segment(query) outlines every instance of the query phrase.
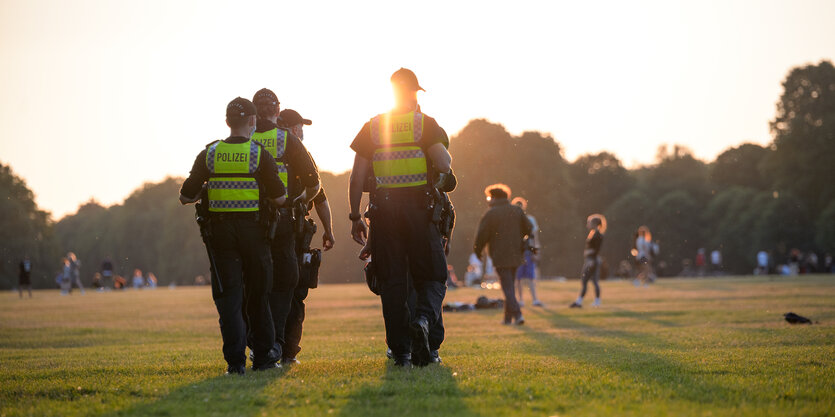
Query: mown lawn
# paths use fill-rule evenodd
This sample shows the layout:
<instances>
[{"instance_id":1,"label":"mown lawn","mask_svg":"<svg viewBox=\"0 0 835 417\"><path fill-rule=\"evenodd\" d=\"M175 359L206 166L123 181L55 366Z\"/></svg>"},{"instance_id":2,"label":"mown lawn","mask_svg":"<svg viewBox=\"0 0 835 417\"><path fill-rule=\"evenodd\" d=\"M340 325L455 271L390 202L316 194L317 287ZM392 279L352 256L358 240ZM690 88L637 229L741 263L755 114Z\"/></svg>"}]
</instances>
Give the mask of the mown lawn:
<instances>
[{"instance_id":1,"label":"mown lawn","mask_svg":"<svg viewBox=\"0 0 835 417\"><path fill-rule=\"evenodd\" d=\"M393 368L385 357L384 332L378 299L360 285L327 285L311 292L300 365L272 372L225 377L216 314L207 288L62 295L54 291L38 291L33 299L18 300L16 293L0 293L0 416L136 415L347 416L503 415L507 416L656 415L750 416L835 415L835 275L795 278L779 277L665 280L649 288L637 288L626 282L604 282L602 308L567 309L580 286L576 281L540 283L540 291L547 308L525 308L526 326L501 327L499 310L446 314L447 340L441 350L444 364L408 371ZM449 290L446 301L474 301L478 294L499 297L499 290ZM788 310L820 321L812 326L791 326L781 319Z\"/></svg>"}]
</instances>

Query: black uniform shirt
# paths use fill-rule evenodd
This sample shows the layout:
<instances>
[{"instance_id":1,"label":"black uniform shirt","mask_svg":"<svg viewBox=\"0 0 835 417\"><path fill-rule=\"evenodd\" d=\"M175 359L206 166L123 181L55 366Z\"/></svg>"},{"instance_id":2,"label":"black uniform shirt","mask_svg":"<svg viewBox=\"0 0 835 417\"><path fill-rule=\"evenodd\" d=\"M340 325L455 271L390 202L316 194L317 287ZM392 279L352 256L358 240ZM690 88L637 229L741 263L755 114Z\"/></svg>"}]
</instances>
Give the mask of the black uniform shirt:
<instances>
[{"instance_id":1,"label":"black uniform shirt","mask_svg":"<svg viewBox=\"0 0 835 417\"><path fill-rule=\"evenodd\" d=\"M288 132L283 161L287 167L288 173L288 202L299 195L308 187L315 187L319 182L318 168L307 150L299 139L293 134ZM265 132L273 129L277 127L274 123L266 119L258 119L256 127L256 132Z\"/></svg>"},{"instance_id":2,"label":"black uniform shirt","mask_svg":"<svg viewBox=\"0 0 835 417\"><path fill-rule=\"evenodd\" d=\"M283 196L286 190L278 175L277 168L273 159L267 150L262 147L260 154L259 165L254 174L266 198L277 198ZM208 180L211 173L206 164L206 148L198 154L195 160L189 176L183 184L180 192L184 196L190 198L196 198L200 194L203 184ZM229 137L223 141L232 144L238 144L246 142L248 139L241 137Z\"/></svg>"},{"instance_id":3,"label":"black uniform shirt","mask_svg":"<svg viewBox=\"0 0 835 417\"><path fill-rule=\"evenodd\" d=\"M448 147L448 139L446 134L434 119L424 114L424 119L422 135L418 144L422 148L424 153L433 145L437 143L441 143ZM373 159L373 155L377 147L374 143L371 137L370 122L366 122L351 144L351 149L364 158L369 160Z\"/></svg>"},{"instance_id":4,"label":"black uniform shirt","mask_svg":"<svg viewBox=\"0 0 835 417\"><path fill-rule=\"evenodd\" d=\"M327 199L324 188L320 187L319 191L315 197L313 198L312 202L318 205L323 203L328 200Z\"/></svg>"},{"instance_id":5,"label":"black uniform shirt","mask_svg":"<svg viewBox=\"0 0 835 417\"><path fill-rule=\"evenodd\" d=\"M591 231L586 241L585 245L585 249L591 251L585 256L590 257L596 257L600 250L602 243L603 238L601 233L596 229Z\"/></svg>"}]
</instances>

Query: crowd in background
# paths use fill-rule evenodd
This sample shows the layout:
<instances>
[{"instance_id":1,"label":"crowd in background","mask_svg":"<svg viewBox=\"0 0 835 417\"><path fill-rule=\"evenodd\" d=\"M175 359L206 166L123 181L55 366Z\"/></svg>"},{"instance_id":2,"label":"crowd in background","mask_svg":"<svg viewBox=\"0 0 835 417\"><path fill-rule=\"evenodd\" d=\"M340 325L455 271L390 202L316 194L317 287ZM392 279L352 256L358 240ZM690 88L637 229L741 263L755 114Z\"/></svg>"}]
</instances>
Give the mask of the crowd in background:
<instances>
[{"instance_id":1,"label":"crowd in background","mask_svg":"<svg viewBox=\"0 0 835 417\"><path fill-rule=\"evenodd\" d=\"M115 272L113 261L108 257L101 264L99 268L92 276L91 286L98 291L123 290L128 288L137 289L156 289L158 281L156 276L152 271L144 275L141 269L136 268L129 280ZM61 259L55 281L61 291L61 295L71 295L73 288L77 288L81 294L85 295L85 287L82 281L82 261L72 252L68 252L66 256ZM24 268L27 275L31 273L31 263L27 256L21 263L21 277L20 286L21 298L24 285ZM31 298L31 284L29 286Z\"/></svg>"},{"instance_id":2,"label":"crowd in background","mask_svg":"<svg viewBox=\"0 0 835 417\"><path fill-rule=\"evenodd\" d=\"M601 257L598 274L598 279L605 279L611 276L632 280L636 286L646 286L654 282L660 276L704 277L724 275L722 250L699 248L692 261L685 258L681 272L670 271L666 263L658 258L660 247L658 240L654 240L648 227L641 225L636 231L629 256L619 262L614 270L610 270L608 262ZM775 250L760 250L756 255L756 268L752 271L754 275L782 275L787 276L817 273L835 273L835 263L831 254L820 256L814 252L803 252L797 249L790 249L783 257L775 256ZM539 225L534 217L528 214L528 219L533 226L533 231L523 249L523 264L516 269L515 293L520 306L524 306L523 289L528 289L533 306L543 306L536 293L536 280L542 278L539 263L540 256L538 242ZM103 260L99 268L92 276L91 286L98 291L133 289L156 289L159 280L153 272L144 273L140 268L134 269L128 278L116 273L113 261L108 257ZM499 288L497 272L489 255L481 259L475 254L471 254L463 282L459 281L450 265L448 285L452 288L461 286L486 288ZM55 282L63 295L70 295L75 287L82 295L86 292L82 277L82 262L72 251L60 260ZM25 255L19 264L18 292L22 299L26 290L32 298L31 274L33 266L30 258ZM527 200L517 196L512 203L526 211ZM208 280L202 276L196 276L193 285L208 285Z\"/></svg>"}]
</instances>

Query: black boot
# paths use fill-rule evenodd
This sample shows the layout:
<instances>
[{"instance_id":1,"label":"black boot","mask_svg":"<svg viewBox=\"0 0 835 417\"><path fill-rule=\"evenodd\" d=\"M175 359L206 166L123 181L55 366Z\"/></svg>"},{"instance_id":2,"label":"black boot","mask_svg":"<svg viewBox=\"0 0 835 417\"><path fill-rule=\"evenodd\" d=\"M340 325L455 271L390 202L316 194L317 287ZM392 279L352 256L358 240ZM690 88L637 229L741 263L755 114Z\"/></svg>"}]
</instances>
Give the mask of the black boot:
<instances>
[{"instance_id":1,"label":"black boot","mask_svg":"<svg viewBox=\"0 0 835 417\"><path fill-rule=\"evenodd\" d=\"M252 369L255 371L267 370L271 369L280 368L281 366L278 362L280 361L282 356L281 352L280 347L276 346L267 353L264 358L257 358L256 356L257 361L253 361Z\"/></svg>"},{"instance_id":2,"label":"black boot","mask_svg":"<svg viewBox=\"0 0 835 417\"><path fill-rule=\"evenodd\" d=\"M412 363L416 366L422 367L427 365L432 362L431 351L429 347L429 323L427 318L423 316L420 316L412 322L410 327L412 339Z\"/></svg>"},{"instance_id":3,"label":"black boot","mask_svg":"<svg viewBox=\"0 0 835 417\"><path fill-rule=\"evenodd\" d=\"M226 375L244 375L245 373L245 365L238 365L234 366L230 364L227 368Z\"/></svg>"},{"instance_id":4,"label":"black boot","mask_svg":"<svg viewBox=\"0 0 835 417\"><path fill-rule=\"evenodd\" d=\"M398 355L394 355L394 365L398 367L402 367L407 369L412 367L412 363L410 359L411 355L407 354L400 354Z\"/></svg>"}]
</instances>

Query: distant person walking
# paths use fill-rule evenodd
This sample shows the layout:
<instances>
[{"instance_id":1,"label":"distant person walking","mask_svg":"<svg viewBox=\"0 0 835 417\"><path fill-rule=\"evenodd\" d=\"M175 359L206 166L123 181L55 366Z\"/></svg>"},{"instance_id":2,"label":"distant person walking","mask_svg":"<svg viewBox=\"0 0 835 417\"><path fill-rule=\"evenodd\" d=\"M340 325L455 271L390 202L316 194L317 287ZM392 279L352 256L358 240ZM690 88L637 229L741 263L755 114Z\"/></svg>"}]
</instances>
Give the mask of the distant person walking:
<instances>
[{"instance_id":1,"label":"distant person walking","mask_svg":"<svg viewBox=\"0 0 835 417\"><path fill-rule=\"evenodd\" d=\"M651 231L647 226L643 225L638 228L637 235L635 242L635 254L639 267L638 279L635 282L636 286L642 284L647 285L657 279L653 265L653 259L657 252L657 246L653 245Z\"/></svg>"},{"instance_id":2,"label":"distant person walking","mask_svg":"<svg viewBox=\"0 0 835 417\"><path fill-rule=\"evenodd\" d=\"M696 271L697 276L702 277L706 274L706 257L704 248L699 248L696 255L695 259L695 263Z\"/></svg>"},{"instance_id":3,"label":"distant person walking","mask_svg":"<svg viewBox=\"0 0 835 417\"><path fill-rule=\"evenodd\" d=\"M28 290L29 298L32 298L31 279L32 262L28 256L24 256L23 260L19 264L19 294L20 298L23 298L23 292L24 288Z\"/></svg>"},{"instance_id":4,"label":"distant person walking","mask_svg":"<svg viewBox=\"0 0 835 417\"><path fill-rule=\"evenodd\" d=\"M516 281L518 302L521 308L524 306L523 295L523 287L527 285L531 294L532 300L532 305L542 307L542 303L537 297L535 284L537 272L539 243L538 226L535 218L531 215L527 214L527 200L521 197L517 197L513 199L512 203L522 209L525 213L532 226L532 230L524 246L523 263L516 271Z\"/></svg>"},{"instance_id":5,"label":"distant person walking","mask_svg":"<svg viewBox=\"0 0 835 417\"><path fill-rule=\"evenodd\" d=\"M581 308L589 280L592 280L595 291L595 299L592 306L597 308L601 303L601 293L599 284L601 259L599 254L605 232L606 232L607 224L605 217L601 214L593 214L587 217L587 228L590 230L585 243L583 268L581 275L582 288L577 300L568 307L574 308Z\"/></svg>"},{"instance_id":6,"label":"distant person walking","mask_svg":"<svg viewBox=\"0 0 835 417\"><path fill-rule=\"evenodd\" d=\"M69 292L71 292L72 288L72 284L77 285L82 295L84 295L85 291L80 278L81 275L80 270L81 266L81 262L76 256L73 252L68 252L67 256L68 262L69 260L71 270Z\"/></svg>"},{"instance_id":7,"label":"distant person walking","mask_svg":"<svg viewBox=\"0 0 835 417\"><path fill-rule=\"evenodd\" d=\"M485 190L489 207L488 211L484 214L480 222L475 239L474 253L480 255L486 246L496 267L505 299L503 324L524 324L524 319L515 294L515 274L517 269L523 262L523 250L524 238L532 233L533 225L520 207L510 204L511 189L506 185L502 184L489 185Z\"/></svg>"}]
</instances>

